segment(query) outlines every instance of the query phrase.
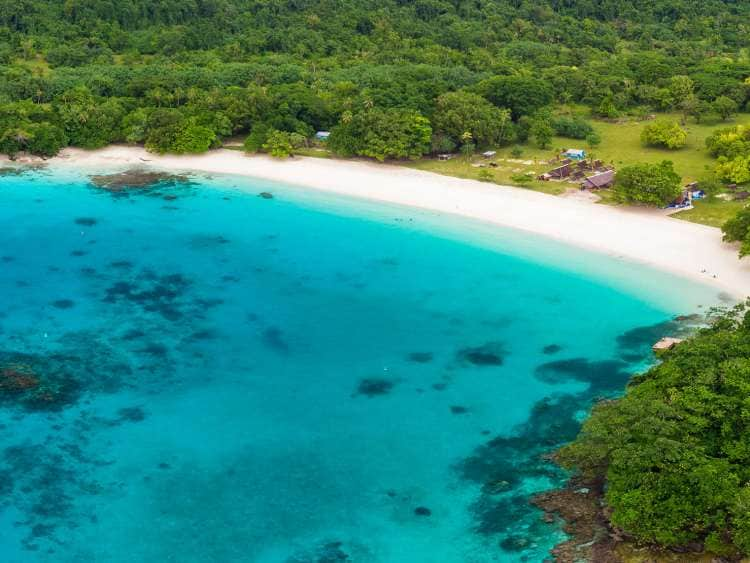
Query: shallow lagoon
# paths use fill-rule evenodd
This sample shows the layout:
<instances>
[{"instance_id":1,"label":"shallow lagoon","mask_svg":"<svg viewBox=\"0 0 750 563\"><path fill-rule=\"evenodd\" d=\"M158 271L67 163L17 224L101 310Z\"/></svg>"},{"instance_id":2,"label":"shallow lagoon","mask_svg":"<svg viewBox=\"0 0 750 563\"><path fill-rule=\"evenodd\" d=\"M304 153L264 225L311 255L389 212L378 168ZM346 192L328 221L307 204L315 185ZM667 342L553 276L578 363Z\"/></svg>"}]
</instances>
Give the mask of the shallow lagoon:
<instances>
[{"instance_id":1,"label":"shallow lagoon","mask_svg":"<svg viewBox=\"0 0 750 563\"><path fill-rule=\"evenodd\" d=\"M513 232L401 208L345 200L244 178L191 176L142 190L111 192L96 187L81 173L40 170L0 178L0 368L5 369L0 384L0 557L4 561L77 561L428 562L541 561L562 535L558 524L546 524L528 501L533 492L559 484L565 477L539 456L573 436L592 399L621 391L630 373L648 364L652 341L672 329L670 318L716 301L712 292L660 273Z\"/></svg>"}]
</instances>

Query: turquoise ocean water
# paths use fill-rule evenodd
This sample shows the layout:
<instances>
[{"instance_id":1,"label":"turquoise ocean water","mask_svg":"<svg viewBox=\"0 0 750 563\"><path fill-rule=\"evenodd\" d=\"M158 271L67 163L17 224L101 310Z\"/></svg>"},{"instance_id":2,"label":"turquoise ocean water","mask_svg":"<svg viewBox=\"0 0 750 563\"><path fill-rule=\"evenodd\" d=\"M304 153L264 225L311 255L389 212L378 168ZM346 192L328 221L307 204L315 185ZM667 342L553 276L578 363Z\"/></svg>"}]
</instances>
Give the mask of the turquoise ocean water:
<instances>
[{"instance_id":1,"label":"turquoise ocean water","mask_svg":"<svg viewBox=\"0 0 750 563\"><path fill-rule=\"evenodd\" d=\"M670 319L716 301L711 291L654 271L519 233L413 210L341 199L244 178L196 176L118 195L92 186L85 175L44 169L0 176L0 560L6 562L60 561L145 562L438 562L541 561L563 536L559 523L547 524L528 502L532 493L563 483L564 476L539 456L572 437L592 400L621 391L630 374L648 364L652 341L673 329Z\"/></svg>"}]
</instances>

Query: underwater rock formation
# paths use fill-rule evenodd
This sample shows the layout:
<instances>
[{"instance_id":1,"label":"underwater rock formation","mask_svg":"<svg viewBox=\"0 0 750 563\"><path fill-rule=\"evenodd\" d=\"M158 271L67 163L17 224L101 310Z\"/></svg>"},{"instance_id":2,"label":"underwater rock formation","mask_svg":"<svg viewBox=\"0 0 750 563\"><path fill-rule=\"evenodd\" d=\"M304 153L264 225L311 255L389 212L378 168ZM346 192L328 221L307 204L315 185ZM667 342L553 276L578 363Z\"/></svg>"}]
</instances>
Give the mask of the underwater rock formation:
<instances>
[{"instance_id":1,"label":"underwater rock formation","mask_svg":"<svg viewBox=\"0 0 750 563\"><path fill-rule=\"evenodd\" d=\"M456 355L458 360L464 363L468 363L475 366L485 367L488 366L502 366L507 355L507 352L503 344L498 342L489 342L478 347L469 347L459 350Z\"/></svg>"},{"instance_id":2,"label":"underwater rock formation","mask_svg":"<svg viewBox=\"0 0 750 563\"><path fill-rule=\"evenodd\" d=\"M395 384L395 382L391 380L375 378L365 378L360 381L357 390L356 395L363 395L371 398L376 396L389 394Z\"/></svg>"},{"instance_id":3,"label":"underwater rock formation","mask_svg":"<svg viewBox=\"0 0 750 563\"><path fill-rule=\"evenodd\" d=\"M153 190L157 188L172 187L180 185L190 185L190 180L188 176L135 168L118 173L102 175L94 175L90 177L91 183L96 187L114 194L126 194L129 192L138 191L143 192Z\"/></svg>"}]
</instances>

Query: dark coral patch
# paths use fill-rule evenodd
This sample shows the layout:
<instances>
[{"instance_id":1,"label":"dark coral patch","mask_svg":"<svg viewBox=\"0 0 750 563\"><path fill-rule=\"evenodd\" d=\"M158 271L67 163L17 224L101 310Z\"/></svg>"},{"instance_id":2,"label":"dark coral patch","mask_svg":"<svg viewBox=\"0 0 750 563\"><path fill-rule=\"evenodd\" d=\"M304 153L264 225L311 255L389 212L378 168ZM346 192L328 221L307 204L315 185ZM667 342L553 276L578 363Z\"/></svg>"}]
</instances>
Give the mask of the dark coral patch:
<instances>
[{"instance_id":1,"label":"dark coral patch","mask_svg":"<svg viewBox=\"0 0 750 563\"><path fill-rule=\"evenodd\" d=\"M132 169L120 173L91 176L90 180L94 186L115 195L125 195L136 192L162 196L153 190L190 185L190 180L187 176L137 169Z\"/></svg>"},{"instance_id":2,"label":"dark coral patch","mask_svg":"<svg viewBox=\"0 0 750 563\"><path fill-rule=\"evenodd\" d=\"M121 269L129 269L133 267L133 263L127 260L117 260L119 261L114 261L109 264L110 268Z\"/></svg>"},{"instance_id":3,"label":"dark coral patch","mask_svg":"<svg viewBox=\"0 0 750 563\"><path fill-rule=\"evenodd\" d=\"M467 414L470 410L466 407L462 406L455 405L457 406L451 406L450 409L451 413L455 415Z\"/></svg>"},{"instance_id":4,"label":"dark coral patch","mask_svg":"<svg viewBox=\"0 0 750 563\"><path fill-rule=\"evenodd\" d=\"M127 407L118 410L118 421L135 422L140 422L146 419L146 415L142 408L138 407Z\"/></svg>"},{"instance_id":5,"label":"dark coral patch","mask_svg":"<svg viewBox=\"0 0 750 563\"><path fill-rule=\"evenodd\" d=\"M651 346L665 336L672 336L676 337L689 335L698 327L703 319L699 316L691 316L684 316L647 326L637 327L626 332L617 337L617 342L622 354L638 354L645 357L651 354Z\"/></svg>"},{"instance_id":6,"label":"dark coral patch","mask_svg":"<svg viewBox=\"0 0 750 563\"><path fill-rule=\"evenodd\" d=\"M166 356L168 352L167 347L159 343L152 343L147 344L144 348L137 350L137 352L154 357L162 358Z\"/></svg>"},{"instance_id":7,"label":"dark coral patch","mask_svg":"<svg viewBox=\"0 0 750 563\"><path fill-rule=\"evenodd\" d=\"M77 402L83 393L100 392L109 392L119 388L132 373L129 366L126 362L119 360L115 351L86 337L74 342L74 346L63 351L50 353L45 355L0 351L0 404L16 405L32 411L52 411L59 410Z\"/></svg>"},{"instance_id":8,"label":"dark coral patch","mask_svg":"<svg viewBox=\"0 0 750 563\"><path fill-rule=\"evenodd\" d=\"M503 344L498 342L490 342L478 347L469 347L461 349L457 353L457 360L476 366L485 367L502 366L507 353Z\"/></svg>"},{"instance_id":9,"label":"dark coral patch","mask_svg":"<svg viewBox=\"0 0 750 563\"><path fill-rule=\"evenodd\" d=\"M561 351L562 349L561 345L555 344L552 344L544 346L543 350L542 350L545 355L552 355L557 353Z\"/></svg>"},{"instance_id":10,"label":"dark coral patch","mask_svg":"<svg viewBox=\"0 0 750 563\"><path fill-rule=\"evenodd\" d=\"M554 361L540 365L535 371L535 375L538 379L547 383L557 384L572 381L578 381L590 384L592 388L598 392L614 391L622 388L630 376L626 363L618 360L598 361L591 361L585 358L574 358L565 360Z\"/></svg>"},{"instance_id":11,"label":"dark coral patch","mask_svg":"<svg viewBox=\"0 0 750 563\"><path fill-rule=\"evenodd\" d=\"M395 385L394 381L386 379L374 378L366 378L361 380L357 388L357 395L363 395L371 398L377 396L385 395L389 394Z\"/></svg>"},{"instance_id":12,"label":"dark coral patch","mask_svg":"<svg viewBox=\"0 0 750 563\"><path fill-rule=\"evenodd\" d=\"M70 256L77 257L81 257L87 255L85 254L89 254L86 251L82 250L75 250L70 253Z\"/></svg>"},{"instance_id":13,"label":"dark coral patch","mask_svg":"<svg viewBox=\"0 0 750 563\"><path fill-rule=\"evenodd\" d=\"M89 217L80 217L76 219L75 220L75 224L78 225L83 226L87 226L89 227L94 226L98 223L97 219Z\"/></svg>"},{"instance_id":14,"label":"dark coral patch","mask_svg":"<svg viewBox=\"0 0 750 563\"><path fill-rule=\"evenodd\" d=\"M62 309L70 309L75 306L75 302L69 299L60 299L51 303L55 308Z\"/></svg>"},{"instance_id":15,"label":"dark coral patch","mask_svg":"<svg viewBox=\"0 0 750 563\"><path fill-rule=\"evenodd\" d=\"M190 241L190 247L196 249L210 249L230 243L230 240L221 235L196 235Z\"/></svg>"},{"instance_id":16,"label":"dark coral patch","mask_svg":"<svg viewBox=\"0 0 750 563\"><path fill-rule=\"evenodd\" d=\"M203 329L194 332L190 335L189 339L195 341L203 341L216 339L218 336L216 331L212 329Z\"/></svg>"},{"instance_id":17,"label":"dark coral patch","mask_svg":"<svg viewBox=\"0 0 750 563\"><path fill-rule=\"evenodd\" d=\"M182 319L186 313L183 309L182 298L190 285L190 281L180 274L175 274L159 276L149 271L145 271L139 277L138 283L120 281L107 288L104 302L110 303L127 302L140 306L144 311L161 315L165 320L176 321Z\"/></svg>"},{"instance_id":18,"label":"dark coral patch","mask_svg":"<svg viewBox=\"0 0 750 563\"><path fill-rule=\"evenodd\" d=\"M351 561L350 557L343 549L343 542L339 541L327 541L311 549L296 554L286 560L286 563L337 563Z\"/></svg>"},{"instance_id":19,"label":"dark coral patch","mask_svg":"<svg viewBox=\"0 0 750 563\"><path fill-rule=\"evenodd\" d=\"M130 329L123 334L121 338L127 341L137 340L144 337L145 333L141 330L137 329Z\"/></svg>"},{"instance_id":20,"label":"dark coral patch","mask_svg":"<svg viewBox=\"0 0 750 563\"><path fill-rule=\"evenodd\" d=\"M500 542L500 547L506 551L513 552L519 552L529 547L531 541L527 538L523 536L515 534L507 536Z\"/></svg>"},{"instance_id":21,"label":"dark coral patch","mask_svg":"<svg viewBox=\"0 0 750 563\"><path fill-rule=\"evenodd\" d=\"M552 482L562 483L565 477L561 470L541 455L574 438L580 427L576 414L580 408L584 408L589 396L588 392L584 395L566 395L553 399L544 399L535 405L528 421L520 426L509 436L498 436L476 448L472 454L455 467L462 478L481 485L483 491L471 508L477 523L476 530L483 535L492 535L506 532L517 526L532 509L527 495L524 491L514 492L526 479L548 479ZM536 537L543 537L549 532L541 527L538 531L530 530Z\"/></svg>"},{"instance_id":22,"label":"dark coral patch","mask_svg":"<svg viewBox=\"0 0 750 563\"><path fill-rule=\"evenodd\" d=\"M261 198L264 199L274 199L274 195L272 193L268 192L261 192L257 195Z\"/></svg>"},{"instance_id":23,"label":"dark coral patch","mask_svg":"<svg viewBox=\"0 0 750 563\"><path fill-rule=\"evenodd\" d=\"M423 517L427 517L431 516L432 512L429 508L423 506L419 506L414 509L414 514L417 516Z\"/></svg>"},{"instance_id":24,"label":"dark coral patch","mask_svg":"<svg viewBox=\"0 0 750 563\"><path fill-rule=\"evenodd\" d=\"M262 336L262 340L265 345L275 351L286 355L289 351L289 347L284 339L282 331L276 327L270 327L263 331Z\"/></svg>"},{"instance_id":25,"label":"dark coral patch","mask_svg":"<svg viewBox=\"0 0 750 563\"><path fill-rule=\"evenodd\" d=\"M416 363L430 363L433 359L433 354L428 352L411 352L407 357L409 361Z\"/></svg>"}]
</instances>

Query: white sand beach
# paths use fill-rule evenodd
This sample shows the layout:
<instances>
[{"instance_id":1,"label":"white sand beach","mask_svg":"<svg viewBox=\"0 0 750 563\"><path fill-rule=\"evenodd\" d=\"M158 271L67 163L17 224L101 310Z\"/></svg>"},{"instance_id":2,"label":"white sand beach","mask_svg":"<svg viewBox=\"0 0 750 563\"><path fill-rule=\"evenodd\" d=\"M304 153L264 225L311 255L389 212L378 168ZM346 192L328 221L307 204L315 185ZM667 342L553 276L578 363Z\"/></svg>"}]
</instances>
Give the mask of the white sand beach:
<instances>
[{"instance_id":1,"label":"white sand beach","mask_svg":"<svg viewBox=\"0 0 750 563\"><path fill-rule=\"evenodd\" d=\"M394 165L301 157L279 160L263 156L248 156L239 151L222 149L199 155L181 156L155 155L137 147L113 146L96 151L67 149L50 162L56 165L83 168L125 165L154 166L164 169L185 171L189 170L242 175L287 183L333 193L415 207L441 213L455 214L556 239L569 244L651 266L710 285L741 299L750 294L750 259L739 261L736 246L723 243L721 230L668 217L659 211L619 208L548 195L520 188L508 187L439 175Z\"/></svg>"}]
</instances>

